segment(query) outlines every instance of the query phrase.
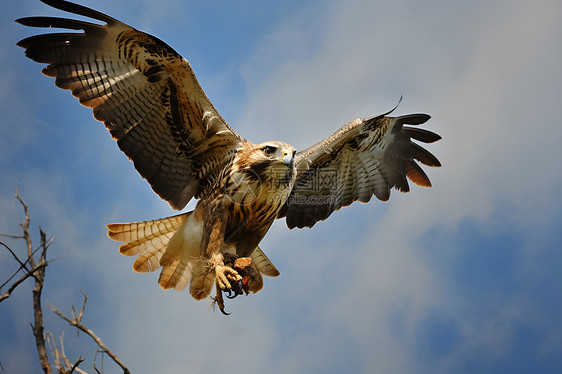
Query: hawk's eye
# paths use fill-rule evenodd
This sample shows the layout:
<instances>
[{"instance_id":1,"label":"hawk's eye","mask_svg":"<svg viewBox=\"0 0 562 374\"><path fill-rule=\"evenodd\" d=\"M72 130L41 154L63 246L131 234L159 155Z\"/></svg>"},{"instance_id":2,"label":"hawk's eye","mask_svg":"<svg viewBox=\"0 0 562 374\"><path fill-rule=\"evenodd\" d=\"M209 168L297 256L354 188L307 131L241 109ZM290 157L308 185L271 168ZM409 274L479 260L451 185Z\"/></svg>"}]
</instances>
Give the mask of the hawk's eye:
<instances>
[{"instance_id":1,"label":"hawk's eye","mask_svg":"<svg viewBox=\"0 0 562 374\"><path fill-rule=\"evenodd\" d=\"M272 146L266 146L262 148L262 149L265 154L269 156L274 154L276 152L277 148Z\"/></svg>"}]
</instances>

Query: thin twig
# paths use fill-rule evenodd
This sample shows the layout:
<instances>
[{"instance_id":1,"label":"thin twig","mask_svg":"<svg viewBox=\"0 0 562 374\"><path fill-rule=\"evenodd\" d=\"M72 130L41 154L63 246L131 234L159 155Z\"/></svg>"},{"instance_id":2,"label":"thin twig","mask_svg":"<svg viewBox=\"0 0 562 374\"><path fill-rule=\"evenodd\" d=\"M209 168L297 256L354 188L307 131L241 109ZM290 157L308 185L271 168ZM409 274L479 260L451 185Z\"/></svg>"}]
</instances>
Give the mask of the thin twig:
<instances>
[{"instance_id":1,"label":"thin twig","mask_svg":"<svg viewBox=\"0 0 562 374\"><path fill-rule=\"evenodd\" d=\"M16 190L15 197L20 203L24 210L24 222L20 223L23 231L23 236L26 242L27 246L27 252L29 261L31 266L35 268L35 261L33 257L33 253L32 244L31 238L29 234L29 229L30 217L28 207L27 205L20 196L18 190Z\"/></svg>"},{"instance_id":2,"label":"thin twig","mask_svg":"<svg viewBox=\"0 0 562 374\"><path fill-rule=\"evenodd\" d=\"M47 331L46 336L47 343L51 351L51 353L55 358L55 364L57 368L59 373L68 374L75 372L75 371L81 374L88 374L83 370L77 367L79 365L86 360L80 356L73 365L66 356L64 346L64 331L59 338L60 340L60 351L58 348L52 333Z\"/></svg>"},{"instance_id":3,"label":"thin twig","mask_svg":"<svg viewBox=\"0 0 562 374\"><path fill-rule=\"evenodd\" d=\"M84 325L81 321L85 309L87 297L86 293L82 293L84 294L84 300L82 308L78 314L73 310L73 318L70 318L64 315L59 311L52 305L50 305L50 309L61 318L68 322L72 326L74 326L91 337L96 343L102 351L102 352L106 354L118 365L122 368L125 374L130 374L129 370L119 359L103 342L95 333L95 332Z\"/></svg>"},{"instance_id":4,"label":"thin twig","mask_svg":"<svg viewBox=\"0 0 562 374\"><path fill-rule=\"evenodd\" d=\"M14 259L20 264L20 268L17 269L8 280L3 283L0 287L0 289L1 289L13 279L22 269L26 271L28 273L32 273L34 269L30 270L28 269L26 265L30 262L30 258L27 258L25 261L21 262L21 260L14 254ZM12 252L11 248L4 243L0 241L0 245L2 245L6 248L11 252ZM37 249L33 251L33 256L38 250L42 247L38 247ZM37 269L37 267L34 268Z\"/></svg>"},{"instance_id":5,"label":"thin twig","mask_svg":"<svg viewBox=\"0 0 562 374\"><path fill-rule=\"evenodd\" d=\"M85 372L79 369L78 366L81 363L85 361L85 359L80 356L74 364L67 373L68 374L70 374L74 372L74 371L78 371L80 373L85 373Z\"/></svg>"},{"instance_id":6,"label":"thin twig","mask_svg":"<svg viewBox=\"0 0 562 374\"><path fill-rule=\"evenodd\" d=\"M18 235L8 234L0 233L0 236L3 237L11 238L16 239L22 239L25 237L22 235Z\"/></svg>"},{"instance_id":7,"label":"thin twig","mask_svg":"<svg viewBox=\"0 0 562 374\"><path fill-rule=\"evenodd\" d=\"M0 245L4 246L10 253L15 260L20 264L20 269L23 268L25 268L25 264L26 264L28 260L27 260L24 262L22 262L12 249L6 244L4 242L0 242ZM23 236L22 237L23 239Z\"/></svg>"},{"instance_id":8,"label":"thin twig","mask_svg":"<svg viewBox=\"0 0 562 374\"><path fill-rule=\"evenodd\" d=\"M15 288L18 286L28 278L32 275L34 277L36 272L40 271L48 265L50 261L41 264L37 266L33 269L25 274L11 285L5 293L0 296L0 302L10 297Z\"/></svg>"},{"instance_id":9,"label":"thin twig","mask_svg":"<svg viewBox=\"0 0 562 374\"><path fill-rule=\"evenodd\" d=\"M30 272L26 265L30 262L30 257L29 257L24 261L22 262L9 246L2 242L0 242L0 245L4 246L12 255L15 260L20 264L20 268L14 272L10 278L1 285L0 284L0 289L1 289L7 284L16 276L19 271L23 269L27 272ZM32 259L35 254L40 248L41 250L41 246L37 247L32 253L33 254ZM54 237L52 237L47 244L47 247L54 241ZM21 238L26 238L22 234Z\"/></svg>"},{"instance_id":10,"label":"thin twig","mask_svg":"<svg viewBox=\"0 0 562 374\"><path fill-rule=\"evenodd\" d=\"M0 241L0 245L4 246L12 255L12 256L20 265L20 266L12 275L12 276L1 285L0 286L0 290L14 278L21 269L24 269L29 272L29 271L26 266L27 260L23 263L19 258L8 245Z\"/></svg>"}]
</instances>

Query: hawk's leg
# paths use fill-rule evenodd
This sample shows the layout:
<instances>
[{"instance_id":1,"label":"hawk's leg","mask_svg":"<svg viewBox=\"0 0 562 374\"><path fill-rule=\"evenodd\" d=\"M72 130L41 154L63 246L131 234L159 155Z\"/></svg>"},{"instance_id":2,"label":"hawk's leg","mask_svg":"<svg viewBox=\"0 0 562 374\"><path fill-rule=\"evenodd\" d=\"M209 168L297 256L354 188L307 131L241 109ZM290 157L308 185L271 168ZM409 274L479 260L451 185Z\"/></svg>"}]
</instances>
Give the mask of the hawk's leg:
<instances>
[{"instance_id":1,"label":"hawk's leg","mask_svg":"<svg viewBox=\"0 0 562 374\"><path fill-rule=\"evenodd\" d=\"M237 290L241 288L238 283L243 279L233 267L234 263L231 259L231 255L227 255L227 259L225 259L222 253L227 219L227 214L224 200L219 197L212 200L199 202L198 208L205 212L205 221L200 249L203 257L208 259L209 271L213 271L215 276L216 292L215 300L223 314L226 314L224 307L223 290L227 290L230 297L234 284L234 292L238 294Z\"/></svg>"},{"instance_id":2,"label":"hawk's leg","mask_svg":"<svg viewBox=\"0 0 562 374\"><path fill-rule=\"evenodd\" d=\"M222 290L231 288L230 280L234 282L242 279L233 268L225 265L223 255L221 251L224 245L224 238L227 219L227 215L224 200L219 197L213 200L200 202L201 210L206 210L205 222L201 244L201 252L203 256L208 258L210 268L215 272L216 282L217 286Z\"/></svg>"},{"instance_id":3,"label":"hawk's leg","mask_svg":"<svg viewBox=\"0 0 562 374\"><path fill-rule=\"evenodd\" d=\"M214 300L217 304L222 314L226 315L230 315L230 313L228 313L223 309L225 308L224 301L222 293L222 289L219 286L217 282L216 285L216 295L214 299Z\"/></svg>"}]
</instances>

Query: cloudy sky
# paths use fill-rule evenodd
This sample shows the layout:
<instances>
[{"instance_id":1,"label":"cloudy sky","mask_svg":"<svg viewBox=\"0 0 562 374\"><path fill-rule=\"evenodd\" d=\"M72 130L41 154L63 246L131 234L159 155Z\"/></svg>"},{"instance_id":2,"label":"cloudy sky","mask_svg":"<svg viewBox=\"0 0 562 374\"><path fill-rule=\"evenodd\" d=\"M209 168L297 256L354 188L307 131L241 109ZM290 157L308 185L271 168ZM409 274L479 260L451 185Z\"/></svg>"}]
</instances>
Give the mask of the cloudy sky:
<instances>
[{"instance_id":1,"label":"cloudy sky","mask_svg":"<svg viewBox=\"0 0 562 374\"><path fill-rule=\"evenodd\" d=\"M133 274L132 259L117 254L117 244L106 238L104 225L111 222L136 221L175 214L167 204L155 196L90 112L40 73L41 65L25 59L15 42L36 32L12 22L21 16L62 14L34 0L23 0L6 7L0 16L0 77L0 232L17 233L22 211L12 196L17 185L31 212L34 235L38 225L55 237L49 257L59 259L48 266L44 299L66 313L81 302L81 289L89 294L85 321L134 373L164 372L228 373L555 373L562 367L562 282L560 278L562 226L562 170L560 166L562 74L562 3L558 1L295 1L149 1L103 0L87 2L91 6L164 40L190 61L207 93L227 122L251 141L283 140L301 149L326 136L350 119L377 114L392 108L403 94L398 114L421 112L433 115L425 127L442 135L443 140L428 147L443 162L443 168L426 170L435 187L428 189L414 186L409 194L393 193L388 203L353 204L311 229L289 231L281 220L275 224L260 245L282 272L279 278L267 278L262 292L228 302L229 318L211 310L209 301L195 302L186 294L159 290L156 274ZM39 372L30 326L31 283L21 287L0 306L0 361L6 373ZM89 371L97 346L86 336L77 335L45 307L45 325L56 337L63 333L69 358L88 357L83 368ZM17 267L6 251L0 253L0 274L2 283ZM119 372L106 358L106 372ZM22 252L22 243L5 241Z\"/></svg>"}]
</instances>

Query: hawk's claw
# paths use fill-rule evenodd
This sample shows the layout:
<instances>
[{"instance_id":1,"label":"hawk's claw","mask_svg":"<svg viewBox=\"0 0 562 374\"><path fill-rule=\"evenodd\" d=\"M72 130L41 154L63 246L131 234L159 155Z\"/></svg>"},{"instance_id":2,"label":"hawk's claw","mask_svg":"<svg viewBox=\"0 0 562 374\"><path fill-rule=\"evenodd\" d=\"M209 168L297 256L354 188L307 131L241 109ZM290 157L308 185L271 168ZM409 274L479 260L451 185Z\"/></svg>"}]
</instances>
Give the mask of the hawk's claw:
<instances>
[{"instance_id":1,"label":"hawk's claw","mask_svg":"<svg viewBox=\"0 0 562 374\"><path fill-rule=\"evenodd\" d=\"M227 298L230 299L234 299L237 295L235 292L234 295L231 289L228 289L230 290L224 291L224 292Z\"/></svg>"},{"instance_id":2,"label":"hawk's claw","mask_svg":"<svg viewBox=\"0 0 562 374\"><path fill-rule=\"evenodd\" d=\"M226 295L227 298L232 299L236 298L238 295L242 295L244 290L242 281L240 280L239 280L232 284L230 289L224 291Z\"/></svg>"},{"instance_id":3,"label":"hawk's claw","mask_svg":"<svg viewBox=\"0 0 562 374\"><path fill-rule=\"evenodd\" d=\"M224 308L219 308L219 309L222 314L227 316L231 314L232 313L225 312Z\"/></svg>"},{"instance_id":4,"label":"hawk's claw","mask_svg":"<svg viewBox=\"0 0 562 374\"><path fill-rule=\"evenodd\" d=\"M224 292L227 298L232 299L235 297L236 297L236 295L232 296L232 290L230 289L226 290Z\"/></svg>"}]
</instances>

